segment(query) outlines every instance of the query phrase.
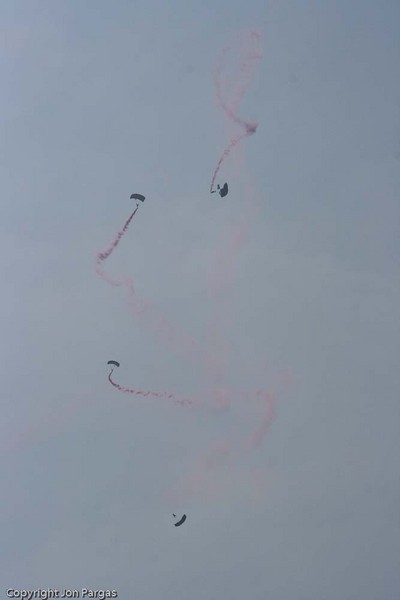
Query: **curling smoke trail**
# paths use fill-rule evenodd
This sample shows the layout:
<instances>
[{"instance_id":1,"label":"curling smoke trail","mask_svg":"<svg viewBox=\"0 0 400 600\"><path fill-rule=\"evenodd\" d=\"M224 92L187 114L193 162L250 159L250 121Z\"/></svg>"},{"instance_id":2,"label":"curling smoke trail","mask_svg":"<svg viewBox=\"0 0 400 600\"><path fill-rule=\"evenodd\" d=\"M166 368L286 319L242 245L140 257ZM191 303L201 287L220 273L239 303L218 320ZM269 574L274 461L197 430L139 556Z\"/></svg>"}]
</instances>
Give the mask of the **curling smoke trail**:
<instances>
[{"instance_id":1,"label":"curling smoke trail","mask_svg":"<svg viewBox=\"0 0 400 600\"><path fill-rule=\"evenodd\" d=\"M112 286L123 286L127 289L130 307L134 314L141 317L159 339L178 354L186 358L190 355L199 364L205 365L212 378L212 391L210 395L215 403L229 404L232 394L223 382L228 365L229 344L222 332L227 330L228 302L231 298L234 275L240 252L249 234L250 226L256 212L255 191L252 182L248 181L237 222L228 230L216 252L216 259L209 273L209 291L217 307L210 328L209 342L206 352L202 350L195 340L174 326L148 302L139 299L131 278L113 279L103 271L102 265L112 254L127 231L138 208L130 216L109 247L97 255L96 273ZM228 143L218 160L211 178L210 192L212 191L217 177L225 160L236 148L235 157L243 140L256 132L258 123L243 119L239 114L240 105L262 55L260 49L260 36L256 31L244 36L241 48L241 59L230 93L224 94L223 76L228 58L232 56L234 48L231 44L223 50L215 72L216 95L218 104L226 116L231 130ZM257 423L250 433L217 440L186 476L186 493L195 494L201 485L207 486L207 478L210 473L215 475L215 470L226 465L232 466L243 455L260 445L275 416L275 397L267 391L260 389L253 393L242 394L242 398L262 401L263 409L261 416L258 412ZM112 369L108 377L109 383L120 392L148 398L162 398L183 405L197 405L199 402L164 391L156 392L140 390L123 386L112 380Z\"/></svg>"},{"instance_id":2,"label":"curling smoke trail","mask_svg":"<svg viewBox=\"0 0 400 600\"><path fill-rule=\"evenodd\" d=\"M235 268L238 262L240 252L248 236L251 224L256 213L255 191L253 183L248 179L241 212L237 221L228 231L217 250L214 264L209 273L209 286L210 294L216 305L215 313L209 327L209 340L213 350L209 366L215 388L213 399L222 406L229 406L231 394L223 383L224 376L229 362L228 357L229 345L223 332L227 330L229 311L227 301L231 299ZM252 393L246 393L243 399L262 400L261 414L257 415L257 425L246 435L223 438L214 443L170 495L170 499L183 494L188 501L192 497L212 491L219 482L222 474L236 463L242 456L260 445L270 427L275 416L276 399L269 391L260 389ZM237 148L244 139L255 133L258 123L240 118L238 113L241 102L255 71L258 61L263 57L260 48L260 36L256 31L244 36L243 41L240 66L229 96L229 100L225 99L223 92L222 76L233 49L231 45L222 51L215 73L215 82L217 101L227 117L230 127L228 144L218 160L212 176L210 189L212 193L216 178L224 162L233 150ZM256 471L255 481L261 482L260 472ZM235 127L241 127L243 131L238 133L231 130Z\"/></svg>"},{"instance_id":3,"label":"curling smoke trail","mask_svg":"<svg viewBox=\"0 0 400 600\"><path fill-rule=\"evenodd\" d=\"M214 263L209 272L209 293L215 304L215 311L208 328L210 344L215 350L210 355L209 369L215 385L221 386L229 361L229 345L223 332L228 332L232 306L231 298L234 279L234 272L238 264L240 253L247 239L256 210L255 193L254 187L248 179L245 189L244 198L236 217L236 221L222 237L217 249ZM258 124L253 121L242 119L238 113L241 103L262 56L259 33L253 31L243 34L240 44L239 65L233 58L236 41L223 50L218 61L214 79L216 92L217 102L227 116L230 127L228 131L230 141L218 161L212 177L211 189L221 166L230 153L242 140L255 132ZM223 74L230 66L234 68L230 86L223 82ZM245 130L236 134L233 129L239 127ZM245 169L239 168L235 171L243 174Z\"/></svg>"},{"instance_id":4,"label":"curling smoke trail","mask_svg":"<svg viewBox=\"0 0 400 600\"><path fill-rule=\"evenodd\" d=\"M187 405L191 405L194 403L193 400L186 398L179 398L176 394L163 391L159 392L149 391L145 391L126 387L119 384L113 381L112 377L113 369L111 369L108 378L109 382L117 389L121 392L135 395L144 397L163 398L174 401L174 402L183 406Z\"/></svg>"},{"instance_id":5,"label":"curling smoke trail","mask_svg":"<svg viewBox=\"0 0 400 600\"><path fill-rule=\"evenodd\" d=\"M244 139L254 134L258 126L258 122L242 119L238 113L239 107L251 79L253 77L257 61L261 60L262 56L260 48L260 33L252 31L248 37L244 41L244 55L240 69L239 75L236 81L236 89L229 106L226 102L222 93L222 73L226 62L226 58L232 51L232 46L228 46L223 50L215 72L215 81L217 100L219 105L225 113L231 122L241 127L244 131L231 139L218 160L212 176L210 187L212 193L215 182L217 176L223 163L237 145Z\"/></svg>"},{"instance_id":6,"label":"curling smoke trail","mask_svg":"<svg viewBox=\"0 0 400 600\"><path fill-rule=\"evenodd\" d=\"M238 467L242 460L246 455L250 457L261 442L271 425L275 417L276 400L274 395L265 390L257 390L253 392L242 393L242 400L248 400L252 398L262 399L265 404L264 413L260 423L246 435L239 436L235 435L221 437L214 441L197 459L192 467L177 483L165 492L164 499L172 506L178 502L189 506L194 499L200 498L204 501L227 500L235 490L246 487L250 494L260 499L261 489L267 489L271 474L269 469L256 467L250 469L246 466Z\"/></svg>"},{"instance_id":7,"label":"curling smoke trail","mask_svg":"<svg viewBox=\"0 0 400 600\"><path fill-rule=\"evenodd\" d=\"M128 292L129 301L129 305L132 311L136 316L141 318L151 330L156 339L165 344L178 355L186 359L190 357L196 361L206 363L207 359L205 354L198 345L195 339L179 328L157 310L155 306L150 302L139 297L135 289L132 278L126 277L117 279L112 277L103 270L103 263L109 259L118 246L121 240L126 233L138 209L138 204L136 208L126 221L122 228L117 234L109 246L104 251L97 253L95 271L108 284L116 287L125 286Z\"/></svg>"}]
</instances>

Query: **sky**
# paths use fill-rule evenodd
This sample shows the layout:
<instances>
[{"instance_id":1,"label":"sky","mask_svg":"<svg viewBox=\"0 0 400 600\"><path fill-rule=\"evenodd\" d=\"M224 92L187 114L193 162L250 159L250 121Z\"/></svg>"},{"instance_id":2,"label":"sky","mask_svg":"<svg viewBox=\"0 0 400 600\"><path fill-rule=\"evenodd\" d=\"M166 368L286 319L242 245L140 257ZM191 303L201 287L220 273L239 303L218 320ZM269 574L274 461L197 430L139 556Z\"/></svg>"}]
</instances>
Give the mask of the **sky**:
<instances>
[{"instance_id":1,"label":"sky","mask_svg":"<svg viewBox=\"0 0 400 600\"><path fill-rule=\"evenodd\" d=\"M338 600L396 600L400 590L400 369L399 194L400 184L400 82L398 77L400 5L394 0L221 1L87 0L3 0L1 4L1 176L3 183L0 226L1 323L2 357L0 594L5 598L7 589L73 589L116 590L121 599ZM253 52L254 31L262 52L237 112L243 119L259 123L256 132L242 140L222 164L216 182L230 184L228 197L210 194L210 181L219 157L233 136L244 131L225 114L216 94L215 71L225 47L222 95L229 95L248 73L240 69L240 48ZM111 286L95 272L97 254L107 249L135 207L129 195L136 192L147 196L122 240L103 268L123 285ZM191 406L180 406L171 400L121 393L107 382L109 359L121 362L111 375L120 385L141 390L163 391L194 400ZM140 312L132 301L132 288L147 308ZM178 529L173 524L185 512L188 520ZM183 342L183 334L196 341L195 350Z\"/></svg>"}]
</instances>

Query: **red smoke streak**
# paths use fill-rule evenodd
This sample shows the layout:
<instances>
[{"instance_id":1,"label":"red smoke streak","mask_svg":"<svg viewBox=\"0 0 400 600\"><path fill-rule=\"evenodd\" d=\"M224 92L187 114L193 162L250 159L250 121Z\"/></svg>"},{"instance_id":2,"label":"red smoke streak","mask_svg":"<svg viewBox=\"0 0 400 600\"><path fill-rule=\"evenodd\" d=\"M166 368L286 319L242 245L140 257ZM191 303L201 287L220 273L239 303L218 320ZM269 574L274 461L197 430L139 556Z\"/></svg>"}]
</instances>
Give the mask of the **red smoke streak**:
<instances>
[{"instance_id":1,"label":"red smoke streak","mask_svg":"<svg viewBox=\"0 0 400 600\"><path fill-rule=\"evenodd\" d=\"M226 148L225 148L217 162L215 169L213 173L211 182L210 187L210 191L212 193L215 182L215 180L218 174L222 164L225 160L230 154L233 149L245 138L255 132L253 131L250 133L246 132L239 134L229 142Z\"/></svg>"},{"instance_id":2,"label":"red smoke streak","mask_svg":"<svg viewBox=\"0 0 400 600\"><path fill-rule=\"evenodd\" d=\"M211 179L210 190L212 192L218 174L222 164L236 146L244 139L255 133L258 126L258 122L246 120L240 117L238 113L239 107L256 67L256 61L262 59L262 54L260 48L260 37L259 33L254 31L250 33L250 41L244 38L244 54L238 77L236 81L236 91L232 96L230 104L227 103L222 94L222 74L225 63L225 58L232 50L232 45L223 49L222 53L215 72L215 81L217 100L219 105L225 113L231 122L239 126L243 129L242 133L236 135L231 139L218 160Z\"/></svg>"},{"instance_id":3,"label":"red smoke streak","mask_svg":"<svg viewBox=\"0 0 400 600\"><path fill-rule=\"evenodd\" d=\"M139 297L135 289L133 280L128 277L117 279L113 278L104 271L102 264L110 257L117 247L127 231L132 220L138 209L138 205L135 210L129 217L108 248L97 254L95 271L100 277L109 284L116 287L125 286L128 292L129 298L129 305L133 313L141 318L153 332L153 334L157 339L165 344L177 354L182 357L187 358L191 356L197 361L205 362L204 352L199 347L195 339L181 330L157 310L152 303Z\"/></svg>"},{"instance_id":4,"label":"red smoke streak","mask_svg":"<svg viewBox=\"0 0 400 600\"><path fill-rule=\"evenodd\" d=\"M237 222L228 231L217 251L214 264L209 274L209 288L216 305L215 313L209 327L209 338L214 348L220 351L208 365L215 383L218 387L215 391L215 399L221 401L225 406L229 405L229 394L222 384L226 369L229 363L228 356L229 345L221 331L228 330L229 313L227 303L232 294L231 290L234 280L234 271L237 265L239 256L250 230L251 223L256 213L255 192L254 187L249 180ZM258 61L262 58L259 33L252 32L242 40L240 68L228 99L224 97L222 80L227 61L233 49L231 45L223 50L215 72L215 85L218 104L228 118L230 140L218 160L211 179L210 191L213 191L216 178L224 162L234 149L238 147L241 141L255 133L258 123L243 119L238 113L243 97L254 74ZM263 415L257 426L250 434L239 439L234 435L229 442L225 439L217 441L206 453L181 483L181 491L186 495L197 495L201 492L215 490L215 483L221 480L221 468L224 473L243 453L259 446L268 431L275 416L275 397L266 390L257 390L252 396L263 401ZM257 473L257 486L262 481ZM241 133L233 130L238 127L242 128ZM246 399L251 396L247 392Z\"/></svg>"},{"instance_id":5,"label":"red smoke streak","mask_svg":"<svg viewBox=\"0 0 400 600\"><path fill-rule=\"evenodd\" d=\"M126 233L131 222L138 209L139 205L138 204L136 208L125 223L122 229L118 233L116 237L112 242L108 249L103 252L98 253L97 258L97 265L101 264L101 262L106 260L113 252L116 248L124 235Z\"/></svg>"},{"instance_id":6,"label":"red smoke streak","mask_svg":"<svg viewBox=\"0 0 400 600\"><path fill-rule=\"evenodd\" d=\"M132 213L109 247L97 255L96 273L112 286L125 286L129 295L129 304L134 314L141 317L153 331L157 338L178 354L187 358L189 354L196 362L206 366L212 380L212 399L217 406L227 407L231 400L231 394L223 382L229 362L228 357L229 345L223 332L227 330L229 314L227 302L232 294L235 268L241 251L249 233L251 223L256 213L255 189L249 180L237 222L229 228L217 250L214 264L209 273L209 289L216 306L215 314L209 326L208 348L204 352L194 339L183 332L157 311L152 304L139 298L131 278L113 279L102 270L102 263L108 259L121 241L138 209ZM242 101L262 54L260 48L260 35L256 32L251 32L243 37L241 49L240 65L228 98L223 95L224 86L222 81L227 59L233 53L234 45L227 46L222 52L215 71L216 96L218 104L227 117L230 128L230 138L216 164L211 180L210 191L212 191L217 176L225 160L242 141L256 132L259 123L243 119L238 113ZM269 429L275 415L275 398L269 391L260 389L253 393L244 393L241 398L263 400L263 416L257 420L257 424L250 434L217 440L204 454L175 490L180 489L180 494L196 495L202 490L213 489L218 469L230 468L243 454L259 446ZM112 369L107 379L117 391L147 398L162 398L184 406L198 404L197 402L165 391L154 392L125 387L112 380ZM256 471L254 480L259 488L261 482L260 471ZM233 131L236 127L243 131ZM239 477L238 481L247 480Z\"/></svg>"},{"instance_id":7,"label":"red smoke streak","mask_svg":"<svg viewBox=\"0 0 400 600\"><path fill-rule=\"evenodd\" d=\"M256 209L254 187L248 182L239 210L235 212L236 222L225 233L217 249L214 263L208 275L210 295L215 302L215 311L208 328L210 345L215 348L214 353L210 353L209 369L212 375L215 385L221 386L229 361L229 347L224 334L230 327L231 315L229 309L233 304L229 301L234 280L234 272L239 260L240 253L247 239ZM223 76L229 65L229 59L234 52L237 40L223 50L218 61L214 79L218 104L228 118L229 128L228 133L230 140L218 161L212 177L211 190L222 164L233 149L237 147L242 140L256 131L257 123L240 117L238 113L241 103L257 67L258 62L262 57L259 34L255 31L243 35L240 44L239 69L231 73L232 85L223 85ZM237 173L244 174L244 168L236 168ZM245 131L234 133L238 126ZM223 93L223 89L230 87L231 91Z\"/></svg>"},{"instance_id":8,"label":"red smoke streak","mask_svg":"<svg viewBox=\"0 0 400 600\"><path fill-rule=\"evenodd\" d=\"M140 396L144 397L165 398L183 406L186 405L193 405L194 401L186 398L180 398L173 393L169 393L164 391L160 392L148 391L139 390L125 387L113 381L111 376L113 372L113 368L108 377L109 382L117 389L121 392Z\"/></svg>"},{"instance_id":9,"label":"red smoke streak","mask_svg":"<svg viewBox=\"0 0 400 600\"><path fill-rule=\"evenodd\" d=\"M258 390L252 393L248 392L242 395L242 399L248 399L254 397L263 399L265 403L265 412L260 424L251 433L240 438L236 436L226 437L221 437L211 444L197 460L188 473L170 489L165 493L165 499L173 506L176 502L189 504L195 498L200 498L204 501L209 500L226 499L236 490L245 487L252 495L259 499L261 492L267 485L270 478L270 472L264 468L254 468L242 467L238 468L238 464L245 455L251 454L254 449L259 446L272 423L275 416L275 410L276 400L272 394L264 390Z\"/></svg>"}]
</instances>

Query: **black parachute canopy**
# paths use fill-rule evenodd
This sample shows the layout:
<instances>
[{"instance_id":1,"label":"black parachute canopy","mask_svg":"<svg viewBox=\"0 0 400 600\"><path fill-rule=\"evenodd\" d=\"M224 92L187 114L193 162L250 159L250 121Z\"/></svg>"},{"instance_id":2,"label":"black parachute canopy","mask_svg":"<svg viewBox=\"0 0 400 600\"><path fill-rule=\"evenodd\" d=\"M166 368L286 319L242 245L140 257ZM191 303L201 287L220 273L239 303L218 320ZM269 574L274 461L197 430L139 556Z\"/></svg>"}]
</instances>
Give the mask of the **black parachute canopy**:
<instances>
[{"instance_id":1,"label":"black parachute canopy","mask_svg":"<svg viewBox=\"0 0 400 600\"><path fill-rule=\"evenodd\" d=\"M186 520L186 518L187 518L185 514L184 514L180 520L176 523L175 522L175 527L177 527L183 524Z\"/></svg>"},{"instance_id":2,"label":"black parachute canopy","mask_svg":"<svg viewBox=\"0 0 400 600\"><path fill-rule=\"evenodd\" d=\"M224 184L221 189L219 185L218 187L219 193L221 197L225 197L228 193L228 185L225 181L225 184Z\"/></svg>"},{"instance_id":3,"label":"black parachute canopy","mask_svg":"<svg viewBox=\"0 0 400 600\"><path fill-rule=\"evenodd\" d=\"M120 363L116 361L112 360L111 360L106 364L114 365L118 367L120 366Z\"/></svg>"},{"instance_id":4,"label":"black parachute canopy","mask_svg":"<svg viewBox=\"0 0 400 600\"><path fill-rule=\"evenodd\" d=\"M140 202L144 202L145 198L146 197L140 194L132 194L130 197L130 199L136 199L142 201Z\"/></svg>"}]
</instances>

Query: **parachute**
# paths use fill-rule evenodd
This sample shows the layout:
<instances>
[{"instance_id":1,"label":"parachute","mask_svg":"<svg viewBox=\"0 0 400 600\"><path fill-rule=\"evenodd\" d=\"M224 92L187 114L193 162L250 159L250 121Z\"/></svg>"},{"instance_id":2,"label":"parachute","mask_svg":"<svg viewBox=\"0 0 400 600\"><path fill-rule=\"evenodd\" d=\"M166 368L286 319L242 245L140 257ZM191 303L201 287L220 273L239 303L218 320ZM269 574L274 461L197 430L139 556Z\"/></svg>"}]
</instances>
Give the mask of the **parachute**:
<instances>
[{"instance_id":1,"label":"parachute","mask_svg":"<svg viewBox=\"0 0 400 600\"><path fill-rule=\"evenodd\" d=\"M225 197L228 193L228 185L225 181L225 183L222 187L221 189L219 185L216 187L218 187L219 193L221 197Z\"/></svg>"},{"instance_id":2,"label":"parachute","mask_svg":"<svg viewBox=\"0 0 400 600\"><path fill-rule=\"evenodd\" d=\"M180 520L176 523L175 522L175 527L177 527L183 524L186 520L186 518L187 518L185 514L184 514Z\"/></svg>"},{"instance_id":3,"label":"parachute","mask_svg":"<svg viewBox=\"0 0 400 600\"><path fill-rule=\"evenodd\" d=\"M220 185L217 185L217 189L221 197L225 197L228 193L228 184L225 182L221 189ZM212 190L212 187L210 191L211 193L215 193L216 191L217 190Z\"/></svg>"},{"instance_id":4,"label":"parachute","mask_svg":"<svg viewBox=\"0 0 400 600\"><path fill-rule=\"evenodd\" d=\"M144 202L145 198L146 197L140 194L132 194L130 197L130 199L134 199L139 200L142 202Z\"/></svg>"},{"instance_id":5,"label":"parachute","mask_svg":"<svg viewBox=\"0 0 400 600\"><path fill-rule=\"evenodd\" d=\"M111 360L106 364L114 365L118 367L120 366L120 363L116 361L112 360Z\"/></svg>"}]
</instances>

